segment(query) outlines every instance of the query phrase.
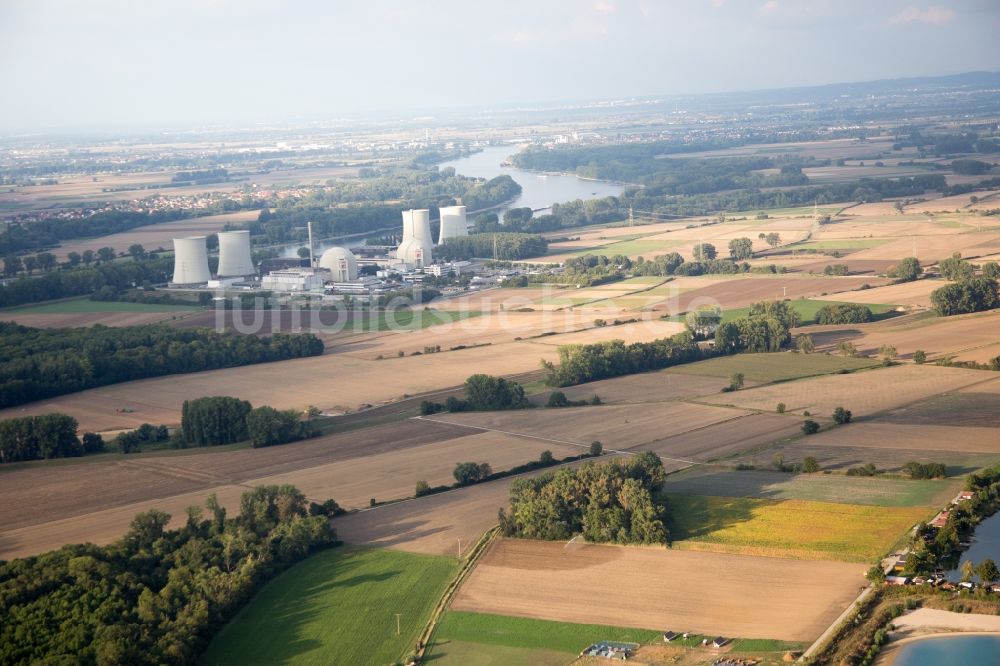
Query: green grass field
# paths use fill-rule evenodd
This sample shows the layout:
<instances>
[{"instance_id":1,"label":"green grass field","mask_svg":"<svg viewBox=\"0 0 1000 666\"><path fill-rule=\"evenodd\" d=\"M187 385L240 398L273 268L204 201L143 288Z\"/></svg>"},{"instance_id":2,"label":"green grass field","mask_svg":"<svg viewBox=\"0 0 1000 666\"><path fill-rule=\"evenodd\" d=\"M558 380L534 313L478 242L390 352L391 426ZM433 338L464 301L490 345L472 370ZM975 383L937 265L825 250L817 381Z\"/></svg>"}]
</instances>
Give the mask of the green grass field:
<instances>
[{"instance_id":1,"label":"green grass field","mask_svg":"<svg viewBox=\"0 0 1000 666\"><path fill-rule=\"evenodd\" d=\"M930 518L936 512L930 507L882 507L799 500L781 500L668 494L669 527L673 548L763 556L858 562L871 562L881 557L917 522Z\"/></svg>"},{"instance_id":2,"label":"green grass field","mask_svg":"<svg viewBox=\"0 0 1000 666\"><path fill-rule=\"evenodd\" d=\"M405 330L416 330L445 323L449 323L482 315L479 311L413 310L407 309L398 310L383 310L372 312L364 312L361 330L368 331ZM354 331L354 324L352 319L345 330Z\"/></svg>"},{"instance_id":3,"label":"green grass field","mask_svg":"<svg viewBox=\"0 0 1000 666\"><path fill-rule=\"evenodd\" d=\"M342 547L319 553L298 564L266 585L240 613L215 638L201 659L201 663L213 665L290 664L387 664L403 658L412 651L418 637L445 588L458 569L458 562L453 559L382 549L351 549ZM396 613L400 616L400 634L396 633Z\"/></svg>"},{"instance_id":4,"label":"green grass field","mask_svg":"<svg viewBox=\"0 0 1000 666\"><path fill-rule=\"evenodd\" d=\"M6 314L65 314L88 313L144 313L151 312L156 313L187 312L202 308L197 304L193 303L189 306L183 305L167 305L119 302L111 302L93 301L86 299L76 299L38 305L24 306L0 311Z\"/></svg>"},{"instance_id":5,"label":"green grass field","mask_svg":"<svg viewBox=\"0 0 1000 666\"><path fill-rule=\"evenodd\" d=\"M789 301L789 305L799 314L803 325L815 323L818 311L824 306L849 304L848 302L810 299L798 299ZM894 311L899 306L890 304L865 304L872 312L876 320ZM723 314L723 321L730 321L747 316L749 312L749 307L726 310Z\"/></svg>"},{"instance_id":6,"label":"green grass field","mask_svg":"<svg viewBox=\"0 0 1000 666\"><path fill-rule=\"evenodd\" d=\"M598 625L578 624L490 614L455 611L448 611L442 618L432 638L431 654L436 654L440 650L446 653L445 643L450 640L484 645L549 651L575 655L590 644L599 640L644 643L657 639L661 635L659 631Z\"/></svg>"},{"instance_id":7,"label":"green grass field","mask_svg":"<svg viewBox=\"0 0 1000 666\"><path fill-rule=\"evenodd\" d=\"M912 480L878 477L849 477L839 474L791 474L774 471L712 471L707 473L698 468L687 472L669 476L665 488L671 494L715 495L781 500L789 499L892 507L937 506L947 503L960 489L961 482L957 480Z\"/></svg>"},{"instance_id":8,"label":"green grass field","mask_svg":"<svg viewBox=\"0 0 1000 666\"><path fill-rule=\"evenodd\" d=\"M842 357L823 354L780 353L736 354L672 367L665 371L671 374L699 375L724 378L730 378L735 372L743 373L746 380L758 382L774 382L835 373L845 370L856 370L880 365L877 359Z\"/></svg>"},{"instance_id":9,"label":"green grass field","mask_svg":"<svg viewBox=\"0 0 1000 666\"><path fill-rule=\"evenodd\" d=\"M482 666L503 664L513 666L555 666L572 662L583 649L598 641L604 640L662 645L662 630L647 630L597 625L577 624L490 614L455 611L447 611L433 635L427 657L429 663ZM775 662L785 650L802 650L803 644L766 639L734 639L732 653L772 653L776 653ZM701 636L693 635L687 639L677 639L670 646L700 650Z\"/></svg>"}]
</instances>

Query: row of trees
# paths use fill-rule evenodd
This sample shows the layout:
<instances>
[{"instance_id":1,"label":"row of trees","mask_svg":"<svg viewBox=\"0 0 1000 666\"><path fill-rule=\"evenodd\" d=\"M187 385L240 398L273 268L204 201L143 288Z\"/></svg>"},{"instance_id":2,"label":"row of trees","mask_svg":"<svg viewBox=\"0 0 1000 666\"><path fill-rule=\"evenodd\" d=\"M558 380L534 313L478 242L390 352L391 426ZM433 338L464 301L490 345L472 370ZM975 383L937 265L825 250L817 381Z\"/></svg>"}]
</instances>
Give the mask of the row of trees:
<instances>
[{"instance_id":1,"label":"row of trees","mask_svg":"<svg viewBox=\"0 0 1000 666\"><path fill-rule=\"evenodd\" d=\"M527 399L523 388L519 383L500 377L483 374L476 374L467 378L464 384L465 399L450 395L443 404L425 400L421 404L421 413L427 415L446 410L450 412L471 411L495 411L528 408L532 406Z\"/></svg>"},{"instance_id":2,"label":"row of trees","mask_svg":"<svg viewBox=\"0 0 1000 666\"><path fill-rule=\"evenodd\" d=\"M38 329L0 321L0 360L0 395L0 407L6 407L95 387L144 378L321 355L325 347L322 340L311 334L275 334L271 336L239 335L233 332L219 333L205 328L180 329L162 325L111 328L99 325L87 328L62 328Z\"/></svg>"},{"instance_id":3,"label":"row of trees","mask_svg":"<svg viewBox=\"0 0 1000 666\"><path fill-rule=\"evenodd\" d=\"M268 580L317 549L333 545L337 538L325 515L310 516L305 496L293 486L262 486L242 494L239 517L231 518L213 494L202 506L188 507L186 524L179 529L167 530L171 516L156 509L136 516L124 538L108 546L72 545L31 558L0 562L0 660L4 664L61 663L108 666L119 664L194 664L212 637Z\"/></svg>"},{"instance_id":4,"label":"row of trees","mask_svg":"<svg viewBox=\"0 0 1000 666\"><path fill-rule=\"evenodd\" d=\"M660 369L697 360L702 357L703 353L690 333L684 332L671 337L652 341L627 344L620 340L584 345L568 345L559 347L559 364L543 361L542 365L547 372L546 382L549 386L562 387L613 377Z\"/></svg>"},{"instance_id":5,"label":"row of trees","mask_svg":"<svg viewBox=\"0 0 1000 666\"><path fill-rule=\"evenodd\" d=\"M847 303L843 304L826 305L822 307L817 311L816 318L816 324L849 324L870 322L873 318L873 314L870 308L864 305Z\"/></svg>"},{"instance_id":6,"label":"row of trees","mask_svg":"<svg viewBox=\"0 0 1000 666\"><path fill-rule=\"evenodd\" d=\"M23 276L0 287L0 307L9 307L55 299L91 295L106 286L116 291L124 291L139 286L168 282L174 266L172 258L157 258L146 261L105 263L89 268L54 272L31 278ZM210 269L215 270L218 258L209 257Z\"/></svg>"},{"instance_id":7,"label":"row of trees","mask_svg":"<svg viewBox=\"0 0 1000 666\"><path fill-rule=\"evenodd\" d=\"M449 238L435 249L435 257L442 261L465 260L475 258L494 258L498 260L516 260L545 255L548 245L546 239L539 235L519 233L503 233L472 234L468 236Z\"/></svg>"},{"instance_id":8,"label":"row of trees","mask_svg":"<svg viewBox=\"0 0 1000 666\"><path fill-rule=\"evenodd\" d=\"M942 316L948 316L988 310L1000 306L1000 292L997 280L982 276L969 278L958 282L941 287L931 293L931 302L936 312Z\"/></svg>"},{"instance_id":9,"label":"row of trees","mask_svg":"<svg viewBox=\"0 0 1000 666\"><path fill-rule=\"evenodd\" d=\"M666 507L662 497L657 493L666 478L661 459L650 451L633 457L612 460L602 464L590 463L577 468L568 468L536 477L516 479L510 487L510 510L501 510L499 516L501 530L505 536L551 540L564 540L578 534L594 543L645 544L665 544L669 538L665 525Z\"/></svg>"},{"instance_id":10,"label":"row of trees","mask_svg":"<svg viewBox=\"0 0 1000 666\"><path fill-rule=\"evenodd\" d=\"M310 421L302 419L302 415L294 410L278 410L267 405L255 408L248 401L226 396L212 396L185 401L182 407L182 418L178 444L182 447L194 446L198 447L222 445L250 440L254 448L278 445L318 435L318 430Z\"/></svg>"},{"instance_id":11,"label":"row of trees","mask_svg":"<svg viewBox=\"0 0 1000 666\"><path fill-rule=\"evenodd\" d=\"M104 446L103 438L94 433L85 433L81 439L77 437L78 422L70 416L58 413L52 413L35 416L19 417L0 421L0 463L18 462L31 460L81 456L85 454L103 450Z\"/></svg>"}]
</instances>

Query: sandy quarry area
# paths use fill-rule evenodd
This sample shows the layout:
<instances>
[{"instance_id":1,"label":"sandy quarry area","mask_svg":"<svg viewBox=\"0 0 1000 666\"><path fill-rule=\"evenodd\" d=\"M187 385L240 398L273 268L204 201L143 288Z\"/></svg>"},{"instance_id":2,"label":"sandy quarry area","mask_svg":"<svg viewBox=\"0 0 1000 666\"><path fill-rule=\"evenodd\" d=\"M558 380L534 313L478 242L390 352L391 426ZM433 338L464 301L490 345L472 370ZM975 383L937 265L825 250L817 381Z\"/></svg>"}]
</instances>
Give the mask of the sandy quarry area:
<instances>
[{"instance_id":1,"label":"sandy quarry area","mask_svg":"<svg viewBox=\"0 0 1000 666\"><path fill-rule=\"evenodd\" d=\"M452 604L453 609L571 622L695 632L704 634L803 641L815 639L857 594L858 586L864 583L862 567L858 565L671 550L655 547L644 548L502 539L495 542L460 588Z\"/></svg>"}]
</instances>

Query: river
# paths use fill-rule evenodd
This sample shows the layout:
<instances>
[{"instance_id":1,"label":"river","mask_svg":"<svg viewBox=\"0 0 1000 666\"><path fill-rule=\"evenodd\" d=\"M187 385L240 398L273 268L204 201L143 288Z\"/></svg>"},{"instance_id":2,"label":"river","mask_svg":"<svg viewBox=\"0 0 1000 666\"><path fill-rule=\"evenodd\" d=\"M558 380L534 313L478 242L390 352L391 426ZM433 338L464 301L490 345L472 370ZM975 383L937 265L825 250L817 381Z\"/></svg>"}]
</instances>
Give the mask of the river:
<instances>
[{"instance_id":1,"label":"river","mask_svg":"<svg viewBox=\"0 0 1000 666\"><path fill-rule=\"evenodd\" d=\"M615 183L582 179L573 175L537 173L500 164L519 150L518 146L508 145L488 148L472 155L439 164L440 168L453 167L458 175L490 179L503 174L510 175L522 188L522 193L513 201L493 210L502 217L504 211L517 207L530 207L536 211L548 209L555 203L562 203L579 199L600 198L622 194L624 187ZM316 257L320 256L325 249L339 245L351 248L365 245L365 240L361 235L348 239L316 241L314 251ZM278 249L281 257L296 257L298 248L305 244L294 243Z\"/></svg>"},{"instance_id":2,"label":"river","mask_svg":"<svg viewBox=\"0 0 1000 666\"><path fill-rule=\"evenodd\" d=\"M614 183L581 179L573 175L537 173L500 164L519 151L519 146L508 145L496 147L489 147L472 155L439 164L440 168L451 167L460 175L490 179L504 174L509 175L522 187L521 195L509 204L496 210L501 217L504 210L516 207L530 207L536 211L550 208L555 203L562 203L579 199L599 198L620 195L625 187Z\"/></svg>"}]
</instances>

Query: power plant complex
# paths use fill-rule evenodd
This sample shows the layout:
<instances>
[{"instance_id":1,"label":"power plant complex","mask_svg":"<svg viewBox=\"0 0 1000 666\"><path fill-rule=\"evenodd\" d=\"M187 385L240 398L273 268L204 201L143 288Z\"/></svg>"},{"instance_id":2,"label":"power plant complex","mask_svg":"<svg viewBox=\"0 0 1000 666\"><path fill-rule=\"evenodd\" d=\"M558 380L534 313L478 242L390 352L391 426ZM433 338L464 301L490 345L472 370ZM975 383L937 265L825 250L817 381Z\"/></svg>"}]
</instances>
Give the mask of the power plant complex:
<instances>
[{"instance_id":1,"label":"power plant complex","mask_svg":"<svg viewBox=\"0 0 1000 666\"><path fill-rule=\"evenodd\" d=\"M316 262L313 253L312 224L308 225L308 259L264 259L259 277L253 262L249 229L218 232L218 266L214 280L210 271L206 235L173 239L175 257L172 287L190 289L252 289L257 288L282 293L308 292L326 294L373 295L386 292L405 282L419 282L427 274L439 277L450 274L459 275L470 262L460 262L441 265L434 263L434 243L429 209L402 210L402 239L397 248L372 246L361 247L362 261L371 268L362 276L357 255L346 247L327 248ZM439 246L448 239L469 235L465 205L440 207Z\"/></svg>"}]
</instances>

